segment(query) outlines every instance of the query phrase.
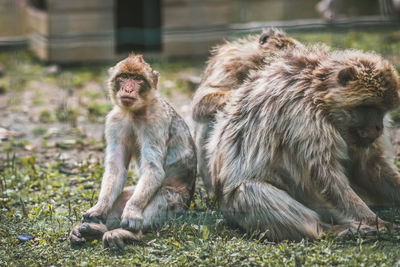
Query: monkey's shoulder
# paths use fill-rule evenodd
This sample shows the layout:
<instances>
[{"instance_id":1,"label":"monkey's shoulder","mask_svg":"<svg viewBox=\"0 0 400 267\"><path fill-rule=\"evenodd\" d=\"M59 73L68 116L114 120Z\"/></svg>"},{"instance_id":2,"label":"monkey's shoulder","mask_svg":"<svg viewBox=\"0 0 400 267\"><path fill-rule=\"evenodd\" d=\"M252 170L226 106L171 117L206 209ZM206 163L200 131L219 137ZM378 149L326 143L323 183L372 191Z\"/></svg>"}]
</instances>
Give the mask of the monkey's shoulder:
<instances>
[{"instance_id":1,"label":"monkey's shoulder","mask_svg":"<svg viewBox=\"0 0 400 267\"><path fill-rule=\"evenodd\" d=\"M174 133L178 133L182 130L185 134L189 132L189 128L185 121L184 120L177 112L168 101L160 97L160 101L165 111L168 115L170 124L170 131L173 131Z\"/></svg>"}]
</instances>

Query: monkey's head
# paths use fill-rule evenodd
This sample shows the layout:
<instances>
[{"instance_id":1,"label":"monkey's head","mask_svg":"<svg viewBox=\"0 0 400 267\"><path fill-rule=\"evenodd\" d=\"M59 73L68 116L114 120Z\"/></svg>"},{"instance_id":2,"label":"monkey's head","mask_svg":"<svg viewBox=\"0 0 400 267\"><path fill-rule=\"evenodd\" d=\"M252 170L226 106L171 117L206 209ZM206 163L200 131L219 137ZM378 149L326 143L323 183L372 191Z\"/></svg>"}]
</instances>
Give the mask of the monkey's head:
<instances>
[{"instance_id":1,"label":"monkey's head","mask_svg":"<svg viewBox=\"0 0 400 267\"><path fill-rule=\"evenodd\" d=\"M157 88L159 77L159 73L153 70L148 63L146 63L141 55L130 54L129 57L121 61L109 70L109 89L111 98L114 104L117 105L123 109L134 111L139 110L146 106L154 95Z\"/></svg>"},{"instance_id":2,"label":"monkey's head","mask_svg":"<svg viewBox=\"0 0 400 267\"><path fill-rule=\"evenodd\" d=\"M302 46L302 44L296 40L292 38L287 36L286 33L280 30L274 28L270 28L268 29L263 31L259 38L259 44L262 48L267 49L281 49L289 47L293 47Z\"/></svg>"},{"instance_id":3,"label":"monkey's head","mask_svg":"<svg viewBox=\"0 0 400 267\"><path fill-rule=\"evenodd\" d=\"M324 101L327 106L328 113L334 124L348 144L363 147L367 147L373 143L376 139L382 135L384 127L384 117L387 112L396 107L399 103L399 78L395 70L388 62L377 55L372 53L365 53L354 51L347 51L343 52L337 52L336 56L339 62L333 61L338 68L331 69L332 73L328 74L332 79L326 77L326 89L327 93L324 97Z\"/></svg>"}]
</instances>

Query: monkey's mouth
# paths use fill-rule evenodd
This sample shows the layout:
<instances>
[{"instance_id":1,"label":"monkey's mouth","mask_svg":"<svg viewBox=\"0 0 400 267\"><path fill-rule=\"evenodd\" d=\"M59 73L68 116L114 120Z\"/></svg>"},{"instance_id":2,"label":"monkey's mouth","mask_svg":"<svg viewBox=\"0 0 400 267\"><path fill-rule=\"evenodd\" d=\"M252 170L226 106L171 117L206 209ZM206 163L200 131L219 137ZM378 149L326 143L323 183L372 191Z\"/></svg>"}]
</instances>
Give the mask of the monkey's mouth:
<instances>
[{"instance_id":1,"label":"monkey's mouth","mask_svg":"<svg viewBox=\"0 0 400 267\"><path fill-rule=\"evenodd\" d=\"M134 104L132 103L136 102L137 99L132 97L127 96L124 96L120 97L121 102L124 104Z\"/></svg>"}]
</instances>

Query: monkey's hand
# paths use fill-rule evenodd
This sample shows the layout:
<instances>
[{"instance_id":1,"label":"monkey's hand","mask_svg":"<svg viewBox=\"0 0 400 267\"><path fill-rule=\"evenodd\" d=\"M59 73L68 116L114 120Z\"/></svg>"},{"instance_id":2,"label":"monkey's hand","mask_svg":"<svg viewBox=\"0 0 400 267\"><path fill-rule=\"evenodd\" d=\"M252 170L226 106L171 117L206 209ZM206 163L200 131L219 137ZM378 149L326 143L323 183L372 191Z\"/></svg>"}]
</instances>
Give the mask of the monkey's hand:
<instances>
[{"instance_id":1,"label":"monkey's hand","mask_svg":"<svg viewBox=\"0 0 400 267\"><path fill-rule=\"evenodd\" d=\"M106 209L97 203L97 204L82 214L82 221L85 222L94 222L98 223L102 222L105 223L107 217L107 213Z\"/></svg>"},{"instance_id":2,"label":"monkey's hand","mask_svg":"<svg viewBox=\"0 0 400 267\"><path fill-rule=\"evenodd\" d=\"M120 226L125 229L135 232L139 231L142 229L143 221L143 217L142 213L139 209L132 207L128 207L127 205L124 210L121 218L121 222Z\"/></svg>"},{"instance_id":3,"label":"monkey's hand","mask_svg":"<svg viewBox=\"0 0 400 267\"><path fill-rule=\"evenodd\" d=\"M377 228L380 231L384 231L391 232L393 231L398 232L400 229L399 225L395 224L391 222L386 221L379 219L378 221L373 227Z\"/></svg>"}]
</instances>

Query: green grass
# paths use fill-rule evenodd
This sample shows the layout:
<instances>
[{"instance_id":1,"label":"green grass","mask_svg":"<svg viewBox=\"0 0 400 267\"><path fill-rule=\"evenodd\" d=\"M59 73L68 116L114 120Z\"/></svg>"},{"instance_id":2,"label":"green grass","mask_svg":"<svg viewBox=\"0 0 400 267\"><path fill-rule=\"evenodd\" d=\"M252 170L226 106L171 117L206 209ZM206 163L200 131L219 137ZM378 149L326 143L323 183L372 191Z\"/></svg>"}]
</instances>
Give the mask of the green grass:
<instances>
[{"instance_id":1,"label":"green grass","mask_svg":"<svg viewBox=\"0 0 400 267\"><path fill-rule=\"evenodd\" d=\"M161 265L260 265L288 265L293 266L297 264L316 265L340 265L391 266L400 260L399 250L400 234L389 235L383 234L377 236L340 239L328 235L315 242L310 241L271 243L264 239L262 234L249 236L227 225L220 214L207 206L204 200L205 193L202 189L197 188L192 207L186 216L178 218L157 231L146 235L143 241L126 247L125 251L117 251L103 248L102 243L95 241L81 247L70 245L67 239L68 234L72 226L80 222L80 214L95 203L103 171L102 161L84 161L71 166L58 159L45 163L37 163L35 155L17 158L9 155L5 160L0 161L1 170L0 227L0 265L81 265L86 266L135 264L144 265L152 264ZM21 234L30 234L36 238L23 243L16 238Z\"/></svg>"},{"instance_id":2,"label":"green grass","mask_svg":"<svg viewBox=\"0 0 400 267\"><path fill-rule=\"evenodd\" d=\"M48 72L46 66L37 61L30 52L0 53L0 62L4 67L5 73L0 82L6 89L5 93L8 110L16 115L23 117L37 113L37 124L29 130L32 136L42 139L33 152L25 151L24 147L30 143L29 136L0 142L0 266L44 265L48 266L69 265L92 266L115 265L188 265L192 266L227 265L244 265L293 266L310 265L391 266L400 264L400 233L389 235L385 233L368 237L357 236L342 238L327 235L313 243L309 241L272 243L263 238L263 234L248 235L228 225L218 211L207 204L205 191L198 186L190 210L186 215L168 223L159 230L146 235L143 241L127 246L124 252L103 248L101 241L87 244L81 247L71 246L67 239L72 226L80 222L82 213L96 202L104 169L102 159L98 160L96 156L72 163L64 159L63 154L83 152L98 153L104 149L104 142L81 133L77 125L82 119L89 123L102 123L101 119L110 108L106 95L105 84L109 64L104 64L60 67L58 72ZM365 50L373 50L380 53L398 67L400 63L400 43L399 32L381 32L313 33L290 34L306 43L324 42L336 48L355 48ZM174 90L191 94L190 86L179 78L179 72L199 75L205 65L205 58L193 60L163 60L149 59L152 67L161 73L161 90L164 95L171 96ZM70 101L77 98L71 107L64 97L57 105L51 106L47 98L49 91L34 91L31 108L24 114L24 99L18 97L19 93L40 88L35 81L49 86L50 90L66 91ZM400 222L400 211L396 209L377 211L384 219ZM63 130L46 132L50 124L69 125L76 131L71 135L64 135ZM36 238L26 242L18 241L17 236L22 234L30 234ZM128 184L134 184L136 176L133 171L129 171ZM400 110L393 112L395 121L400 123Z\"/></svg>"},{"instance_id":3,"label":"green grass","mask_svg":"<svg viewBox=\"0 0 400 267\"><path fill-rule=\"evenodd\" d=\"M87 104L87 108L89 117L90 120L94 121L99 117L104 118L107 114L112 108L112 104L110 103L103 104L95 102L90 102L92 103Z\"/></svg>"},{"instance_id":4,"label":"green grass","mask_svg":"<svg viewBox=\"0 0 400 267\"><path fill-rule=\"evenodd\" d=\"M399 56L398 52L400 48L399 35L395 32L373 32L368 31L364 32L355 31L351 31L346 33L329 33L317 34L313 33L298 35L300 34L295 34L292 36L305 43L317 43L322 42L335 48L343 49L347 48L351 48L358 49L365 51L374 51L380 53L386 57L395 56Z\"/></svg>"},{"instance_id":5,"label":"green grass","mask_svg":"<svg viewBox=\"0 0 400 267\"><path fill-rule=\"evenodd\" d=\"M4 86L6 91L17 91L22 90L26 86L28 82L34 80L45 79L47 75L45 72L45 66L41 65L34 57L32 53L28 52L24 52L16 51L17 52L0 53L0 63L4 66L5 76L0 78L0 83Z\"/></svg>"}]
</instances>

